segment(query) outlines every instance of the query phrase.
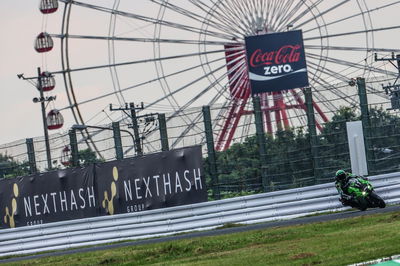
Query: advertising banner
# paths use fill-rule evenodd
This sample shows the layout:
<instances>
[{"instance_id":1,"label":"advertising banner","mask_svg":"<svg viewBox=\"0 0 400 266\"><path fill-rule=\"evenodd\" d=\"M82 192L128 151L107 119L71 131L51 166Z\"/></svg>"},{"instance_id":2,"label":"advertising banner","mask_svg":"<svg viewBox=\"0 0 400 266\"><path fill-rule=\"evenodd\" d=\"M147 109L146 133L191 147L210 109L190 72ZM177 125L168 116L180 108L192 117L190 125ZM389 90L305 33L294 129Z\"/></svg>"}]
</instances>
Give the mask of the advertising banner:
<instances>
[{"instance_id":1,"label":"advertising banner","mask_svg":"<svg viewBox=\"0 0 400 266\"><path fill-rule=\"evenodd\" d=\"M272 33L261 35L246 37L245 41L250 83L253 95L265 92L280 91L309 86L303 40L302 36L302 32L299 30L286 32Z\"/></svg>"},{"instance_id":2,"label":"advertising banner","mask_svg":"<svg viewBox=\"0 0 400 266\"><path fill-rule=\"evenodd\" d=\"M93 166L91 167L62 170L18 178L0 180L0 192L1 228L27 226L52 222L96 216L96 203L93 170Z\"/></svg>"},{"instance_id":3,"label":"advertising banner","mask_svg":"<svg viewBox=\"0 0 400 266\"><path fill-rule=\"evenodd\" d=\"M207 201L207 194L202 165L201 146L181 149L138 157L134 159L128 160L117 161L96 165L96 169L97 177L103 181L98 183L99 197L101 204L103 214L115 214L141 211Z\"/></svg>"},{"instance_id":4,"label":"advertising banner","mask_svg":"<svg viewBox=\"0 0 400 266\"><path fill-rule=\"evenodd\" d=\"M17 178L0 180L0 228L10 228L48 223L52 222L131 212L137 212L147 210L195 203L207 201L207 192L202 164L201 146L194 146L185 148L99 164L92 165L87 167L61 170Z\"/></svg>"}]
</instances>

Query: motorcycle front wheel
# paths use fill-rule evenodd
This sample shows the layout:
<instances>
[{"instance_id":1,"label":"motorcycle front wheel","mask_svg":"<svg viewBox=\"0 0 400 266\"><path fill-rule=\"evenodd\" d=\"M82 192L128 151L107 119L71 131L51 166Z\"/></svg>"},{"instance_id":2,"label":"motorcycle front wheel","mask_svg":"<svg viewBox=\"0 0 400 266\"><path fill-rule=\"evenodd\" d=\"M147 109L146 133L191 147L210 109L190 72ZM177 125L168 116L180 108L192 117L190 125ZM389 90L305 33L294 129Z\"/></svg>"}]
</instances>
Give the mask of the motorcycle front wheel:
<instances>
[{"instance_id":1,"label":"motorcycle front wheel","mask_svg":"<svg viewBox=\"0 0 400 266\"><path fill-rule=\"evenodd\" d=\"M384 208L386 207L386 204L384 200L378 195L373 191L372 191L369 196L369 200L373 206L371 207L375 207Z\"/></svg>"}]
</instances>

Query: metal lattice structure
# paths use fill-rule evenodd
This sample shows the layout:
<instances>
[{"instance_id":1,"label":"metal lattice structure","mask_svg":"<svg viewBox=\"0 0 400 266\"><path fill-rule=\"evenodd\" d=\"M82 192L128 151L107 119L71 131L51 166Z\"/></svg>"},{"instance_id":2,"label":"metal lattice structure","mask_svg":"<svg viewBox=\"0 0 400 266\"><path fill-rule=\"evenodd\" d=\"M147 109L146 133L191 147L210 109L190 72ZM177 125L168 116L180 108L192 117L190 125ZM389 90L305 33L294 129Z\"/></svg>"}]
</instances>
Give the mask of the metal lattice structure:
<instances>
[{"instance_id":1,"label":"metal lattice structure","mask_svg":"<svg viewBox=\"0 0 400 266\"><path fill-rule=\"evenodd\" d=\"M209 105L214 110L213 125L217 150L226 150L232 143L242 141L252 133L253 114L247 71L244 44L244 37L265 33L302 29L310 83L313 91L316 125L319 130L341 106L358 105L358 100L345 88L357 77L373 78L384 75L389 79L397 76L396 71L386 69L374 61L374 54L399 53L400 49L393 49L393 44L382 40L390 40L393 35L399 32L400 25L390 18L392 10L399 6L400 1L349 0L336 2L325 0L286 1L242 0L219 1L215 0L185 1L180 0L125 1L59 0L64 3L63 12L53 0L48 7L40 5L45 14L55 12L62 16L61 31L39 35L53 38L55 49L61 49L61 69L46 69L54 75L63 77L65 90L68 102L58 110L71 110L73 119L78 124L106 124L111 120L129 123L129 116L108 113L105 107L110 103L116 103L122 106L129 102L144 102L145 109L140 113L158 112L169 113L167 122L172 127L179 124L179 130L171 144L171 148L190 144L187 140L199 135L203 130L201 126L202 115L188 115L203 105ZM294 90L261 94L265 131L271 133L284 129L306 125L304 97L303 90L299 88ZM367 90L386 100L385 95L371 85ZM50 48L47 39L41 46L43 51ZM90 18L91 23L81 23L83 18ZM87 143L96 148L95 139ZM146 145L148 151L154 150L150 145ZM195 141L204 142L204 138Z\"/></svg>"}]
</instances>

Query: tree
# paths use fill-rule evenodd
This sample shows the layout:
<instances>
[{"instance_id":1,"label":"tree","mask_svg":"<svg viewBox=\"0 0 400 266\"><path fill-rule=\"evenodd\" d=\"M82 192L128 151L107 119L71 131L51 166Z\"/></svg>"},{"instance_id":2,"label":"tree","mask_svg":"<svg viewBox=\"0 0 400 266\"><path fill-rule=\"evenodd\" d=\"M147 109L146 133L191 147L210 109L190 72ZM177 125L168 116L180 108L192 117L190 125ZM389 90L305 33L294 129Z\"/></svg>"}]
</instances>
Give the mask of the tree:
<instances>
[{"instance_id":1,"label":"tree","mask_svg":"<svg viewBox=\"0 0 400 266\"><path fill-rule=\"evenodd\" d=\"M14 160L11 156L0 154L0 178L10 178L19 176L23 176L29 174L29 163L25 162L21 163Z\"/></svg>"},{"instance_id":2,"label":"tree","mask_svg":"<svg viewBox=\"0 0 400 266\"><path fill-rule=\"evenodd\" d=\"M80 163L80 165L85 166L87 166L94 163L100 163L104 162L104 160L98 159L96 153L89 148L85 149L78 152L78 159Z\"/></svg>"},{"instance_id":3,"label":"tree","mask_svg":"<svg viewBox=\"0 0 400 266\"><path fill-rule=\"evenodd\" d=\"M301 186L313 185L315 181L313 160L311 152L309 134L303 127L295 130L291 129L276 132L275 136L266 135L268 167L267 172L268 176L272 181L271 185L276 189L282 189ZM256 136L250 136L242 143L233 144L228 150L217 153L217 166L221 191L228 191L233 192L261 190L261 177L259 152ZM330 121L324 124L322 133L318 135L318 153L319 169L322 174L322 182L331 182L335 171L340 168L350 170L350 157L347 137L346 122L360 120L361 116L356 107L341 107L333 116ZM367 129L371 132L369 141L372 143L374 155L374 170L379 173L400 169L399 158L396 154L400 154L400 118L380 108L370 108L370 121L371 127ZM210 182L207 163L205 163L207 181Z\"/></svg>"}]
</instances>

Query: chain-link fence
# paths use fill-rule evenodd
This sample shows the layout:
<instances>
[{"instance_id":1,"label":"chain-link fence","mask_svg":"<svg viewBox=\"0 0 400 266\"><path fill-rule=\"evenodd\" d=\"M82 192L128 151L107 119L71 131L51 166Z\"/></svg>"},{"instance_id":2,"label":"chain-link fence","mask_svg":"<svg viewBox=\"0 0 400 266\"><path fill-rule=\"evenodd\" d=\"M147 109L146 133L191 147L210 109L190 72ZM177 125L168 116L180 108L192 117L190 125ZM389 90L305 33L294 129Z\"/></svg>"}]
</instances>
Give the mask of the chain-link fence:
<instances>
[{"instance_id":1,"label":"chain-link fence","mask_svg":"<svg viewBox=\"0 0 400 266\"><path fill-rule=\"evenodd\" d=\"M107 125L76 128L66 133L51 135L49 139L52 169L56 169L118 159L194 145L203 145L204 166L210 194L217 198L312 185L321 183L332 182L334 174L337 169L351 170L349 147L345 122L363 120L364 134L369 174L380 174L399 170L400 148L400 118L398 110L391 110L391 99L382 91L381 83L387 82L383 79L372 79L363 86L362 79L357 79L355 83L338 86L341 91L333 92L329 88L314 90L301 90L285 104L291 108L283 117L278 116L274 110L266 107L265 99L258 97L261 102L260 113L263 120L258 120L254 114L253 101L249 101L242 109L235 109L234 102L224 105L191 109L167 114L162 120L159 114L152 114L138 118L137 133L131 123L125 120ZM33 138L33 148L29 146L29 139L18 141L0 146L0 177L4 178L21 175L26 175L35 171L33 164L40 171L48 171L45 138ZM320 111L319 106L327 106L327 100L334 108ZM235 119L240 110L242 115L240 123L235 124ZM274 97L277 102L289 91ZM289 128L284 121L294 121ZM257 127L257 123L261 123L261 127Z\"/></svg>"}]
</instances>

